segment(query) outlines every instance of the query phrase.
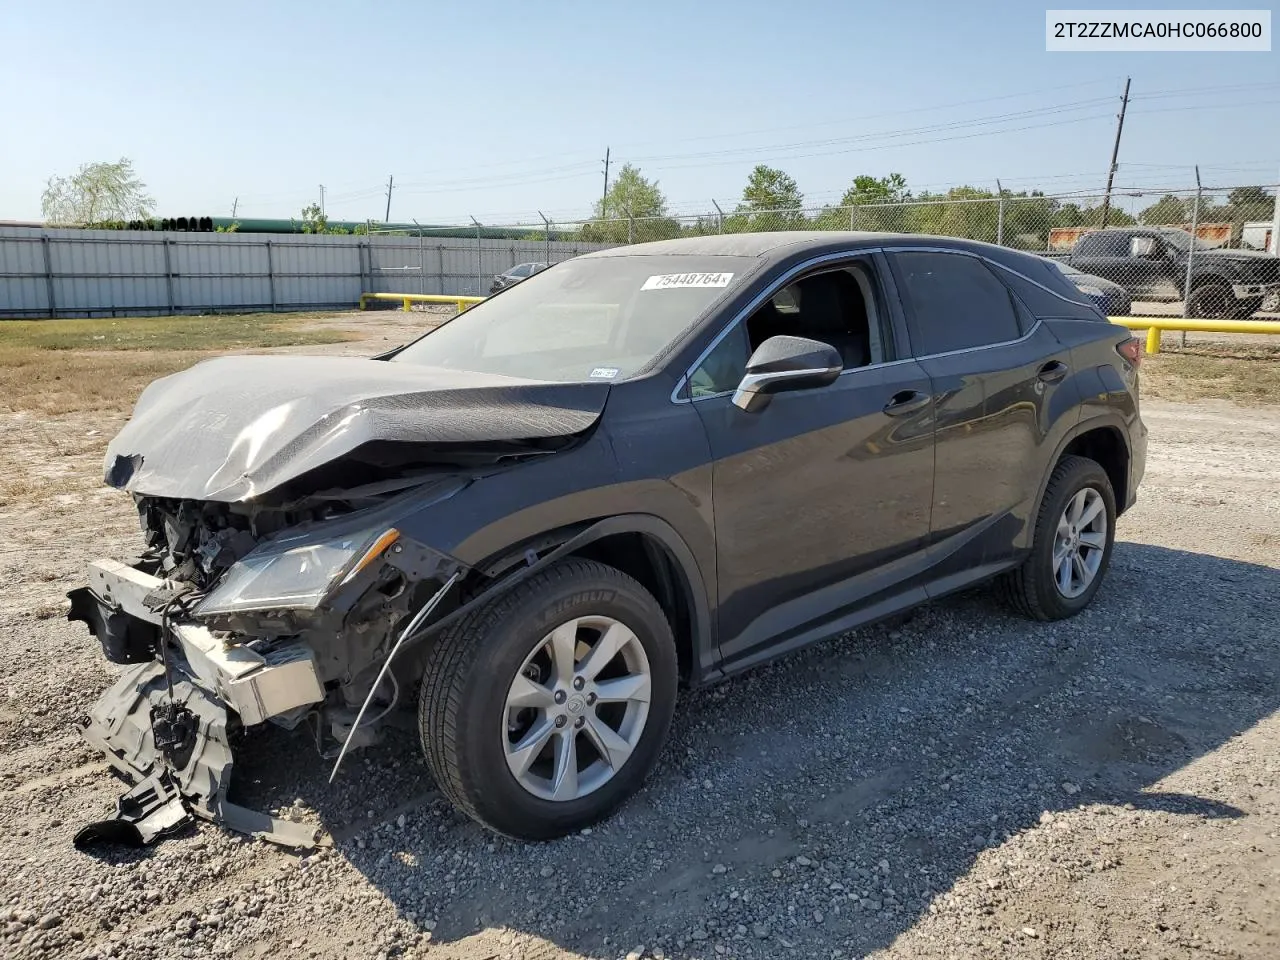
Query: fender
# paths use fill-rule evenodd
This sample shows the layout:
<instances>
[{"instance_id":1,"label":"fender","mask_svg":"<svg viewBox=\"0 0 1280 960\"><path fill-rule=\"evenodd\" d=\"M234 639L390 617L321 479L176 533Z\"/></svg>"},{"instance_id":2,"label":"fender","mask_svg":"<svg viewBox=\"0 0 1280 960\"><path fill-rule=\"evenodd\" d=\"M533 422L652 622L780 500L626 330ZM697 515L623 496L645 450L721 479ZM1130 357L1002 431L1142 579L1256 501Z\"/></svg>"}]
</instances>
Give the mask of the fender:
<instances>
[{"instance_id":1,"label":"fender","mask_svg":"<svg viewBox=\"0 0 1280 960\"><path fill-rule=\"evenodd\" d=\"M1067 447L1076 439L1086 433L1102 427L1115 428L1121 435L1129 462L1132 463L1132 450L1128 426L1118 412L1111 411L1080 422L1068 430L1057 446L1048 462L1048 466L1039 484L1030 523L1026 529L1033 532L1052 473ZM1128 500L1128 490L1116 491L1117 498Z\"/></svg>"},{"instance_id":2,"label":"fender","mask_svg":"<svg viewBox=\"0 0 1280 960\"><path fill-rule=\"evenodd\" d=\"M621 533L641 533L659 542L682 580L683 595L691 601L692 619L690 686L697 686L717 670L719 655L711 627L710 600L702 576L691 549L675 529L659 517L648 514L624 514L598 520L588 525L550 531L526 543L509 549L474 568L500 578L449 614L429 624L406 640L406 644L418 643L464 617L482 604L496 598L562 558L593 542ZM500 575L523 561L527 564L506 576ZM559 544L539 557L537 550Z\"/></svg>"}]
</instances>

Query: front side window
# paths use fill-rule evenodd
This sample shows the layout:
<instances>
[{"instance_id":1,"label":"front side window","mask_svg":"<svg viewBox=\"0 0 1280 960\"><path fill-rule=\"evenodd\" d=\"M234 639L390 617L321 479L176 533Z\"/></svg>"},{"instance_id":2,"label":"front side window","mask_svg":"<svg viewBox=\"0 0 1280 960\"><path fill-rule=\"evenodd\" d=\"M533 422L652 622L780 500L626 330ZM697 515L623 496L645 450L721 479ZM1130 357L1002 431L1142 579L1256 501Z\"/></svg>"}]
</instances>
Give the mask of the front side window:
<instances>
[{"instance_id":1,"label":"front side window","mask_svg":"<svg viewBox=\"0 0 1280 960\"><path fill-rule=\"evenodd\" d=\"M884 315L873 275L868 267L861 263L811 274L784 286L718 343L690 377L690 391L695 398L734 390L742 378L749 355L770 337L784 335L803 337L829 344L840 353L845 370L887 360L881 319Z\"/></svg>"},{"instance_id":2,"label":"front side window","mask_svg":"<svg viewBox=\"0 0 1280 960\"><path fill-rule=\"evenodd\" d=\"M531 272L531 264L520 264L510 269L507 274L509 277L518 278L523 278L529 276Z\"/></svg>"},{"instance_id":3,"label":"front side window","mask_svg":"<svg viewBox=\"0 0 1280 960\"><path fill-rule=\"evenodd\" d=\"M895 266L901 277L902 294L910 309L910 327L913 350L918 357L1015 340L1021 335L1013 301L1007 288L979 259L967 255L921 251L895 254Z\"/></svg>"},{"instance_id":4,"label":"front side window","mask_svg":"<svg viewBox=\"0 0 1280 960\"><path fill-rule=\"evenodd\" d=\"M717 299L730 294L759 263L752 257L702 256L619 255L574 259L539 272L495 297L480 303L403 349L392 361L545 381L622 380L642 369L691 326Z\"/></svg>"}]
</instances>

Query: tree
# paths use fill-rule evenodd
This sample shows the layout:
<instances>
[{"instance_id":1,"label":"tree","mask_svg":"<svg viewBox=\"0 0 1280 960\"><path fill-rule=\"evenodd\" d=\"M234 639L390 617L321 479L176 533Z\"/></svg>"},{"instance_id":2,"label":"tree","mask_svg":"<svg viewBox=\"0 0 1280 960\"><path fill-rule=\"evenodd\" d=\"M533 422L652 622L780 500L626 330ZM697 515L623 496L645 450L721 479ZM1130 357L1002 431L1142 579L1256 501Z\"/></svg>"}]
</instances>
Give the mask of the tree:
<instances>
[{"instance_id":1,"label":"tree","mask_svg":"<svg viewBox=\"0 0 1280 960\"><path fill-rule=\"evenodd\" d=\"M1227 199L1228 206L1231 210L1231 219L1241 221L1269 219L1273 214L1276 198L1271 195L1261 186L1245 186L1231 190Z\"/></svg>"},{"instance_id":2,"label":"tree","mask_svg":"<svg viewBox=\"0 0 1280 960\"><path fill-rule=\"evenodd\" d=\"M598 242L624 243L672 238L680 234L679 223L668 216L667 202L656 181L651 181L644 177L638 168L629 163L624 164L604 197L595 203L593 219L582 228L583 239Z\"/></svg>"},{"instance_id":3,"label":"tree","mask_svg":"<svg viewBox=\"0 0 1280 960\"><path fill-rule=\"evenodd\" d=\"M1160 225L1190 223L1191 211L1186 201L1173 195L1166 195L1154 204L1140 211L1139 218L1143 224L1152 225Z\"/></svg>"},{"instance_id":4,"label":"tree","mask_svg":"<svg viewBox=\"0 0 1280 960\"><path fill-rule=\"evenodd\" d=\"M146 186L135 174L131 159L122 158L114 163L103 162L84 164L71 177L50 177L42 196L42 214L46 222L55 225L82 225L108 221L148 220L154 200L146 191Z\"/></svg>"},{"instance_id":5,"label":"tree","mask_svg":"<svg viewBox=\"0 0 1280 960\"><path fill-rule=\"evenodd\" d=\"M597 219L616 218L628 218L662 217L667 215L666 200L656 181L650 181L642 175L638 168L629 163L622 166L604 198L595 205L595 215Z\"/></svg>"},{"instance_id":6,"label":"tree","mask_svg":"<svg viewBox=\"0 0 1280 960\"><path fill-rule=\"evenodd\" d=\"M878 178L867 175L858 175L840 200L842 208L875 205L874 209L864 212L852 211L844 228L901 233L907 230L909 208L897 206L912 197L904 177L898 173L891 173L885 177Z\"/></svg>"},{"instance_id":7,"label":"tree","mask_svg":"<svg viewBox=\"0 0 1280 960\"><path fill-rule=\"evenodd\" d=\"M899 173L890 173L886 177L878 178L867 175L860 175L855 177L852 184L845 192L840 202L841 206L850 206L874 203L894 203L909 199L911 195L904 177Z\"/></svg>"},{"instance_id":8,"label":"tree","mask_svg":"<svg viewBox=\"0 0 1280 960\"><path fill-rule=\"evenodd\" d=\"M736 208L736 213L747 215L747 229L758 230L793 229L803 223L804 216L800 209L803 203L803 196L793 178L781 170L761 164L753 169L744 188L741 201Z\"/></svg>"},{"instance_id":9,"label":"tree","mask_svg":"<svg viewBox=\"0 0 1280 960\"><path fill-rule=\"evenodd\" d=\"M305 234L324 234L328 232L328 224L327 217L322 211L318 204L312 203L301 210L302 228L301 232Z\"/></svg>"}]
</instances>

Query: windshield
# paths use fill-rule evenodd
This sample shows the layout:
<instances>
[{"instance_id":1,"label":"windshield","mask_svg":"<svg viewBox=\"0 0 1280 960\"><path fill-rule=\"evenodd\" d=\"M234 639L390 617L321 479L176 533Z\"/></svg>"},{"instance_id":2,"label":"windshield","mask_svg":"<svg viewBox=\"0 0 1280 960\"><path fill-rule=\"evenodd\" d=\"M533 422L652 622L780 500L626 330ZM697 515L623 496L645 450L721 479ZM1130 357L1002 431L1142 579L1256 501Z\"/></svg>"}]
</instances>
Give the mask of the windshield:
<instances>
[{"instance_id":1,"label":"windshield","mask_svg":"<svg viewBox=\"0 0 1280 960\"><path fill-rule=\"evenodd\" d=\"M1184 253L1193 247L1198 251L1204 251L1212 249L1197 238L1193 238L1190 233L1180 230L1161 231L1160 235L1168 245Z\"/></svg>"},{"instance_id":2,"label":"windshield","mask_svg":"<svg viewBox=\"0 0 1280 960\"><path fill-rule=\"evenodd\" d=\"M1069 277L1079 275L1083 275L1082 272L1062 261L1056 260L1049 261L1054 264L1061 272Z\"/></svg>"},{"instance_id":3,"label":"windshield","mask_svg":"<svg viewBox=\"0 0 1280 960\"><path fill-rule=\"evenodd\" d=\"M468 310L395 355L394 361L546 381L622 380L644 367L758 262L754 257L624 255L570 260L547 269Z\"/></svg>"}]
</instances>

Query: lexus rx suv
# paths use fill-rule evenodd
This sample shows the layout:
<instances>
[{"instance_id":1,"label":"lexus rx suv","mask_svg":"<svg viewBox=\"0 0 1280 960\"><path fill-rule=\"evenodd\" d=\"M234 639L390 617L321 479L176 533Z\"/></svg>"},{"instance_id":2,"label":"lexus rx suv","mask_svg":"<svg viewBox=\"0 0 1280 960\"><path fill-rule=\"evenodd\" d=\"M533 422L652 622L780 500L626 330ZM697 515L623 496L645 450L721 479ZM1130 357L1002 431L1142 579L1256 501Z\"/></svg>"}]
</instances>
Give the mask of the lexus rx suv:
<instances>
[{"instance_id":1,"label":"lexus rx suv","mask_svg":"<svg viewBox=\"0 0 1280 960\"><path fill-rule=\"evenodd\" d=\"M146 844L195 814L299 847L315 841L314 831L237 806L228 797L236 732L295 726L298 750L319 746L338 776L360 773L345 757L374 740L393 710L414 708L426 763L443 793L489 829L525 839L559 836L605 817L638 788L662 752L679 686L698 688L781 655L986 580L1032 621L1072 617L1103 587L1119 515L1135 502L1147 445L1138 402L1140 347L1044 258L960 239L823 231L686 238L592 252L530 276L408 344L371 359L267 354L216 358L150 384L106 453L105 482L134 498L144 537L137 559L95 561L69 615L90 625L109 660L129 665L89 714L81 731L135 787L113 818L84 830L82 842L108 837Z\"/></svg>"}]
</instances>

